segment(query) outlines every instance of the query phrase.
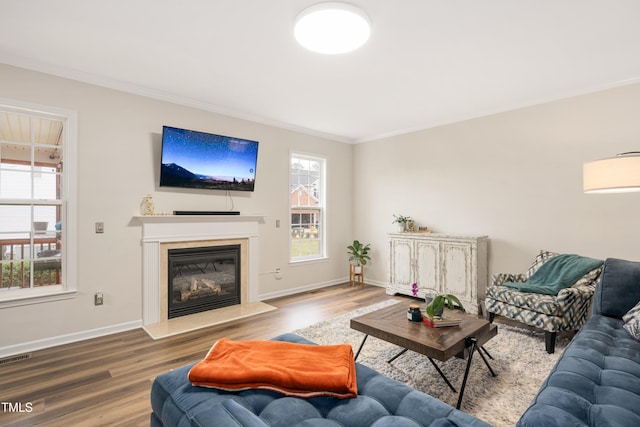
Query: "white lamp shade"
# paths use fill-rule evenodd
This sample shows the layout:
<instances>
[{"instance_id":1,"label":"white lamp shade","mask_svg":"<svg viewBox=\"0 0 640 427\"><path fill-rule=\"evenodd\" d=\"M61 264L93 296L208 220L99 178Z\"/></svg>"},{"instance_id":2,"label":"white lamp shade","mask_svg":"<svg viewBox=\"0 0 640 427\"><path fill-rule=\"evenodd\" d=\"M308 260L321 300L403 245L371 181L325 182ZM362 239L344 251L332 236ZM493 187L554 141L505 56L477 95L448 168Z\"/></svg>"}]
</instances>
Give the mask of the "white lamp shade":
<instances>
[{"instance_id":1,"label":"white lamp shade","mask_svg":"<svg viewBox=\"0 0 640 427\"><path fill-rule=\"evenodd\" d=\"M583 164L583 189L585 193L604 193L627 192L640 191L640 155L621 156L599 160Z\"/></svg>"},{"instance_id":2,"label":"white lamp shade","mask_svg":"<svg viewBox=\"0 0 640 427\"><path fill-rule=\"evenodd\" d=\"M350 52L360 47L368 41L370 34L370 26L369 19L363 11L353 5L337 2L324 2L312 6L302 11L295 20L294 35L299 44L312 51L325 54L338 54Z\"/></svg>"}]
</instances>

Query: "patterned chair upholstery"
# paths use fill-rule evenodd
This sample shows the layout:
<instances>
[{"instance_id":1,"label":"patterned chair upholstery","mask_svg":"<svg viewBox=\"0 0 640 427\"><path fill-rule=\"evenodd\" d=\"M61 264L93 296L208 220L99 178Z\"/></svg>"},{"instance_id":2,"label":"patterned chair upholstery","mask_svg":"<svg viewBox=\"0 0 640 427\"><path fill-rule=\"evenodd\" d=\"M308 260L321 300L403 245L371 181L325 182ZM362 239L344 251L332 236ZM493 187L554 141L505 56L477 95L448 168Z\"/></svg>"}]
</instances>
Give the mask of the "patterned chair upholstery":
<instances>
[{"instance_id":1,"label":"patterned chair upholstery","mask_svg":"<svg viewBox=\"0 0 640 427\"><path fill-rule=\"evenodd\" d=\"M570 287L562 290L555 296L532 293L520 292L502 285L506 282L523 282L528 280L546 261L560 254L553 252L541 251L525 274L497 274L492 276L492 282L486 291L485 309L488 314L489 320L493 322L495 314L510 318L530 326L541 329L545 332L545 340L546 350L549 354L554 352L557 332L567 330L579 330L589 317L594 291L602 270L602 266L591 270Z\"/></svg>"}]
</instances>

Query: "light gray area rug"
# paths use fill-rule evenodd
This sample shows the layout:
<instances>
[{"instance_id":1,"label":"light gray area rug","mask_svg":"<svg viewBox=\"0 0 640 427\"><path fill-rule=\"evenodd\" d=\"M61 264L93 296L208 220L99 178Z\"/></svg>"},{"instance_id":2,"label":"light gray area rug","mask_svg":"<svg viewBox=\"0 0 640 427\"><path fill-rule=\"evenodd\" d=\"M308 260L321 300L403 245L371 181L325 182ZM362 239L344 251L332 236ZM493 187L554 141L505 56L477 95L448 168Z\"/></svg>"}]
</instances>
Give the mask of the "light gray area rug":
<instances>
[{"instance_id":1,"label":"light gray area rug","mask_svg":"<svg viewBox=\"0 0 640 427\"><path fill-rule=\"evenodd\" d=\"M557 338L555 354L550 355L545 352L544 334L498 324L498 335L484 346L494 359L489 361L497 376L493 378L477 353L474 357L461 409L497 427L514 426L531 402L542 383L569 342L567 338ZM385 362L399 352L402 348L369 336L357 361L389 377L405 383L414 388L437 398L455 407L458 396L450 390L425 356L409 351L390 364ZM350 329L349 319L398 302L394 300L384 302L360 309L292 332L319 344L349 343L356 352L364 336L361 332ZM456 389L460 389L467 360L454 358L446 362L437 362ZM402 304L398 304L399 311L408 309Z\"/></svg>"}]
</instances>

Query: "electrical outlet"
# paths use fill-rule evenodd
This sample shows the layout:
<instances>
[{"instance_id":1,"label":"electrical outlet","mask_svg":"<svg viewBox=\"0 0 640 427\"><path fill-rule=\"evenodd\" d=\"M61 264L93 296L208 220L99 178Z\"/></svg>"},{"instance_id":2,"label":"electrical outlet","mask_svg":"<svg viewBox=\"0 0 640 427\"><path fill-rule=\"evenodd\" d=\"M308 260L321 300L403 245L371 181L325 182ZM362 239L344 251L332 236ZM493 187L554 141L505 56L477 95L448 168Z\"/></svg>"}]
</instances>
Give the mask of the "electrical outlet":
<instances>
[{"instance_id":1,"label":"electrical outlet","mask_svg":"<svg viewBox=\"0 0 640 427\"><path fill-rule=\"evenodd\" d=\"M96 306L101 305L103 305L104 301L103 293L101 292L97 292L94 297L94 303Z\"/></svg>"},{"instance_id":2,"label":"electrical outlet","mask_svg":"<svg viewBox=\"0 0 640 427\"><path fill-rule=\"evenodd\" d=\"M95 233L99 234L104 233L104 223L102 222L96 222L95 225Z\"/></svg>"},{"instance_id":3,"label":"electrical outlet","mask_svg":"<svg viewBox=\"0 0 640 427\"><path fill-rule=\"evenodd\" d=\"M276 228L280 228L280 219L276 219L275 224Z\"/></svg>"},{"instance_id":4,"label":"electrical outlet","mask_svg":"<svg viewBox=\"0 0 640 427\"><path fill-rule=\"evenodd\" d=\"M283 276L282 272L280 268L276 268L275 273L275 278L278 280L282 279Z\"/></svg>"}]
</instances>

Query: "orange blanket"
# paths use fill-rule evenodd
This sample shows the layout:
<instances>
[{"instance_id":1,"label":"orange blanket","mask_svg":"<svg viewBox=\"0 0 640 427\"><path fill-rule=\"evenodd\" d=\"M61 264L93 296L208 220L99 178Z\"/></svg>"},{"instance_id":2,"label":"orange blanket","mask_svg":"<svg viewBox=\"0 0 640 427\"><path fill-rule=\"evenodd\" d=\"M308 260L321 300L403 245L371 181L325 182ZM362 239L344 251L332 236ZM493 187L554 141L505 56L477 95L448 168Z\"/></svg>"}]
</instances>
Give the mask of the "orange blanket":
<instances>
[{"instance_id":1,"label":"orange blanket","mask_svg":"<svg viewBox=\"0 0 640 427\"><path fill-rule=\"evenodd\" d=\"M232 341L224 337L213 345L204 360L193 366L188 375L189 380L196 386L211 387L228 391L239 391L249 389L262 389L275 391L286 395L307 398L321 396L328 396L340 398L351 398L357 396L355 364L351 346L346 344L326 346L299 344L279 341Z\"/></svg>"}]
</instances>

